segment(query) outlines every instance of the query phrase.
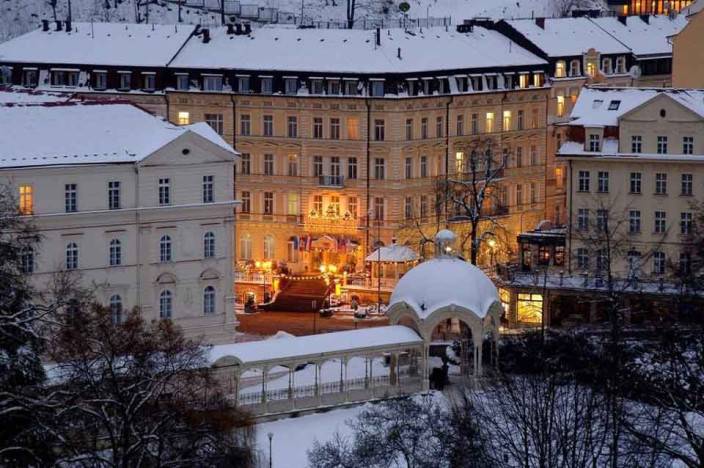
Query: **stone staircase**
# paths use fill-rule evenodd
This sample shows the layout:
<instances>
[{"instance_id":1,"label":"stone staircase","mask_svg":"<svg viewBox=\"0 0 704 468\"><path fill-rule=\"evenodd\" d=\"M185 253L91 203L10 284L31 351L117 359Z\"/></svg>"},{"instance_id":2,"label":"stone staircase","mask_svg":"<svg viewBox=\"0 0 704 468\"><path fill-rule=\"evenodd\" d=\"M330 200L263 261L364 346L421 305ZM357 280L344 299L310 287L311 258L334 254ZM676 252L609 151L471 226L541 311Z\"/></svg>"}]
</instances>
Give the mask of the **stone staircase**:
<instances>
[{"instance_id":1,"label":"stone staircase","mask_svg":"<svg viewBox=\"0 0 704 468\"><path fill-rule=\"evenodd\" d=\"M312 277L309 279L288 279L282 286L282 288L271 303L259 306L259 310L272 311L299 312L318 312L322 306L329 292L329 286L325 284L324 280L318 277Z\"/></svg>"}]
</instances>

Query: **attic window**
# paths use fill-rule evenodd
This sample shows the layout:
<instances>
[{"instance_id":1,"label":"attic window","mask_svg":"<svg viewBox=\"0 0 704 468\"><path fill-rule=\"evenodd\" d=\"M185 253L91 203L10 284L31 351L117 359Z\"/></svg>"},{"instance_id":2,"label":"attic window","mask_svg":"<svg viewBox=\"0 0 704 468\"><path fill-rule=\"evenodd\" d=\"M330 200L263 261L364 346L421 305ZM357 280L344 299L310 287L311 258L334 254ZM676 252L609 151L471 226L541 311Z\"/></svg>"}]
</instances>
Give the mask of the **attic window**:
<instances>
[{"instance_id":1,"label":"attic window","mask_svg":"<svg viewBox=\"0 0 704 468\"><path fill-rule=\"evenodd\" d=\"M603 100L599 100L597 99L593 101L592 109L596 109L600 108L603 103Z\"/></svg>"},{"instance_id":2,"label":"attic window","mask_svg":"<svg viewBox=\"0 0 704 468\"><path fill-rule=\"evenodd\" d=\"M666 111L665 109L661 109L660 111L660 115L662 118L666 117Z\"/></svg>"},{"instance_id":3,"label":"attic window","mask_svg":"<svg viewBox=\"0 0 704 468\"><path fill-rule=\"evenodd\" d=\"M608 110L618 110L620 106L621 101L619 100L612 100L609 105Z\"/></svg>"}]
</instances>

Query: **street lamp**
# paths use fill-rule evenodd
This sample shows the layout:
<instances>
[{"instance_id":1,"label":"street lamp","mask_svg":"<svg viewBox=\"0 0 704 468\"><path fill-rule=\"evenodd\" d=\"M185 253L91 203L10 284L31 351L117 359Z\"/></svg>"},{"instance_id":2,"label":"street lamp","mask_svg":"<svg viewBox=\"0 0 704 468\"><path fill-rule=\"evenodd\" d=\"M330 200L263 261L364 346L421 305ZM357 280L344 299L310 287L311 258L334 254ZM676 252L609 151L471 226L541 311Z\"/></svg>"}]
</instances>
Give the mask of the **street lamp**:
<instances>
[{"instance_id":1,"label":"street lamp","mask_svg":"<svg viewBox=\"0 0 704 468\"><path fill-rule=\"evenodd\" d=\"M489 246L491 255L491 262L493 268L495 265L495 252L497 244L496 240L492 237L487 240L487 245Z\"/></svg>"},{"instance_id":2,"label":"street lamp","mask_svg":"<svg viewBox=\"0 0 704 468\"><path fill-rule=\"evenodd\" d=\"M268 436L269 444L269 468L272 468L273 459L272 458L272 441L274 434L271 432L270 432L266 435Z\"/></svg>"}]
</instances>

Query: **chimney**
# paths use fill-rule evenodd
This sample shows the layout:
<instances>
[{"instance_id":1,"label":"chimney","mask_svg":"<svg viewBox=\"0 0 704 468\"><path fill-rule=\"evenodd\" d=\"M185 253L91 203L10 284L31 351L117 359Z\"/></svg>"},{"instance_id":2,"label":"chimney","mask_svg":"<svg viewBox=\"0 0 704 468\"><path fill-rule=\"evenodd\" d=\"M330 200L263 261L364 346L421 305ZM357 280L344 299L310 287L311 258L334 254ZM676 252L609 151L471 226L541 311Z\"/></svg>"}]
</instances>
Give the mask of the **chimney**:
<instances>
[{"instance_id":1,"label":"chimney","mask_svg":"<svg viewBox=\"0 0 704 468\"><path fill-rule=\"evenodd\" d=\"M619 22L623 24L623 25L627 25L627 16L623 15L619 15L617 18Z\"/></svg>"},{"instance_id":2,"label":"chimney","mask_svg":"<svg viewBox=\"0 0 704 468\"><path fill-rule=\"evenodd\" d=\"M397 55L398 59L402 59L401 50L400 46L397 51Z\"/></svg>"},{"instance_id":3,"label":"chimney","mask_svg":"<svg viewBox=\"0 0 704 468\"><path fill-rule=\"evenodd\" d=\"M243 24L243 34L245 35L249 35L252 31L251 24L248 22Z\"/></svg>"},{"instance_id":4,"label":"chimney","mask_svg":"<svg viewBox=\"0 0 704 468\"><path fill-rule=\"evenodd\" d=\"M46 31L45 32L50 30L49 25L49 20L43 19L42 22L42 31Z\"/></svg>"},{"instance_id":5,"label":"chimney","mask_svg":"<svg viewBox=\"0 0 704 468\"><path fill-rule=\"evenodd\" d=\"M65 31L67 32L71 32L72 30L71 20L66 20L65 23Z\"/></svg>"},{"instance_id":6,"label":"chimney","mask_svg":"<svg viewBox=\"0 0 704 468\"><path fill-rule=\"evenodd\" d=\"M236 33L235 32L234 26L232 23L228 23L227 26L227 33L228 35L232 35Z\"/></svg>"},{"instance_id":7,"label":"chimney","mask_svg":"<svg viewBox=\"0 0 704 468\"><path fill-rule=\"evenodd\" d=\"M539 28L544 29L545 29L545 17L538 17L536 18L535 19L535 23Z\"/></svg>"},{"instance_id":8,"label":"chimney","mask_svg":"<svg viewBox=\"0 0 704 468\"><path fill-rule=\"evenodd\" d=\"M375 32L376 41L375 39L376 46L380 46L381 45L381 41L380 28L376 28L376 34Z\"/></svg>"},{"instance_id":9,"label":"chimney","mask_svg":"<svg viewBox=\"0 0 704 468\"><path fill-rule=\"evenodd\" d=\"M58 20L55 21L56 26L55 31L61 31L62 29L62 21Z\"/></svg>"},{"instance_id":10,"label":"chimney","mask_svg":"<svg viewBox=\"0 0 704 468\"><path fill-rule=\"evenodd\" d=\"M202 28L202 33L203 37L202 38L202 42L206 44L210 42L210 34L209 29L205 28L203 30Z\"/></svg>"},{"instance_id":11,"label":"chimney","mask_svg":"<svg viewBox=\"0 0 704 468\"><path fill-rule=\"evenodd\" d=\"M640 15L641 20L647 24L649 24L650 16L651 15Z\"/></svg>"}]
</instances>

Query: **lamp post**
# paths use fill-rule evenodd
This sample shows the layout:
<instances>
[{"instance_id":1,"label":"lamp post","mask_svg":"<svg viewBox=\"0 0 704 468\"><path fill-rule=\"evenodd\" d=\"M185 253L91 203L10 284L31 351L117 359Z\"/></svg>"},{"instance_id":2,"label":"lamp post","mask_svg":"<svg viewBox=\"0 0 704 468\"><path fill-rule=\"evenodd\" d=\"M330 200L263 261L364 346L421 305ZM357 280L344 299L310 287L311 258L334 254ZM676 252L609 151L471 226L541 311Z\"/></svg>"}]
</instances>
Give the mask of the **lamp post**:
<instances>
[{"instance_id":1,"label":"lamp post","mask_svg":"<svg viewBox=\"0 0 704 468\"><path fill-rule=\"evenodd\" d=\"M270 432L266 435L268 436L269 444L269 468L272 468L273 461L272 454L272 442L274 434L271 432Z\"/></svg>"}]
</instances>

